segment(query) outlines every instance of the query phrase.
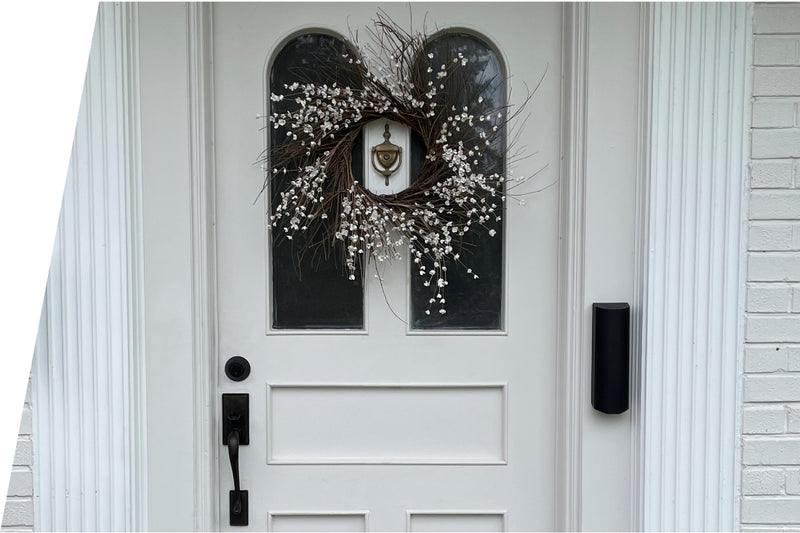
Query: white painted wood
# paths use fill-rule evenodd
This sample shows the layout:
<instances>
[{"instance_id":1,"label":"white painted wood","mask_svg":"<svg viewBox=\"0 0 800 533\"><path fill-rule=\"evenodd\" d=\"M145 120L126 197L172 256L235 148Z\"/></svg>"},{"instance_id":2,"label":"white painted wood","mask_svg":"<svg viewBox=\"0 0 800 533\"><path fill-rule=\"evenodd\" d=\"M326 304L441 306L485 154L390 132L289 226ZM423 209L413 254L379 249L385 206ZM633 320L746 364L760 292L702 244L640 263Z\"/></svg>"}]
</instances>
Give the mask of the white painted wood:
<instances>
[{"instance_id":1,"label":"white painted wood","mask_svg":"<svg viewBox=\"0 0 800 533\"><path fill-rule=\"evenodd\" d=\"M586 114L588 54L588 3L564 4L562 18L562 65L564 80L561 124L562 160L560 187L560 232L559 268L562 273L557 302L559 317L558 384L563 392L557 399L556 498L555 519L559 530L576 531L581 529L581 480L582 406L585 396L581 385L584 324L584 313L574 311L582 308L584 299L584 260L583 253L585 226L584 214L586 159Z\"/></svg>"},{"instance_id":2,"label":"white painted wood","mask_svg":"<svg viewBox=\"0 0 800 533\"><path fill-rule=\"evenodd\" d=\"M257 99L264 97L262 82L264 73L257 68L250 71L244 84L236 84L235 79L219 54L219 46L245 46L248 50L238 59L243 61L256 49L261 51L251 64L263 65L282 38L273 36L287 35L287 26L293 34L302 26L331 27L332 16L315 21L309 16L296 25L284 24L278 32L260 32L257 37L249 38L247 32L227 32L219 23L219 11L229 7L222 5L214 6L213 34L218 40L212 55L208 42L199 42L198 32L208 37L206 13L192 15L194 7L174 4L139 5L142 67L142 140L144 244L149 251L145 263L146 281L143 300L153 312L147 316L148 400L152 416L148 419L149 487L149 526L155 529L187 529L213 523L218 519L224 528L226 520L223 511L215 518L216 509L210 510L206 503L217 485L212 474L202 463L208 460L219 471L221 490L228 491L230 474L225 449L219 445L218 428L213 427L212 449L207 454L204 442L194 437L203 433L197 428L208 420L216 420L218 404L209 412L201 405L207 397L203 385L191 384L178 380L173 376L190 375L202 380L204 362L198 362L194 349L207 350L199 343L215 335L213 331L203 331L204 319L212 323L215 308L212 298L205 292L213 277L213 268L202 274L202 267L193 264L204 257L209 267L236 260L241 270L240 280L231 277L229 269L226 282L220 275L218 301L222 319L217 330L218 334L232 339L233 332L224 318L226 302L251 301L253 305L240 306L235 312L248 318L242 324L252 326L236 342L256 343L265 342L264 326L267 322L263 297L263 279L243 283L251 268L265 272L264 257L241 261L239 255L230 255L231 251L240 249L237 243L252 227L263 228L264 221L258 207L248 212L249 202L256 197L261 185L261 175L251 163L263 147L258 138L251 138L248 132L257 130L257 124L245 120L234 128L219 126L220 117L251 117L261 109L254 109L243 101L251 86L256 87ZM384 348L377 363L359 367L344 359L337 370L324 367L315 347L299 348L296 337L290 334L274 335L270 332L271 353L274 358L267 369L263 368L263 352L256 356L262 367L249 379L260 382L263 392L267 381L276 379L280 382L297 381L292 365L292 357L304 357L304 382L321 383L333 381L352 384L359 373L369 379L358 379L359 382L375 382L376 370L370 370L369 366L390 365L393 382L418 383L417 371L423 361L404 363L398 359L399 347ZM581 470L573 467L581 457L581 442L571 442L569 460L572 461L565 490L554 491L556 477L554 463L560 463L562 456L555 462L555 441L549 453L543 453L527 443L510 440L509 461L517 454L530 454L552 469L550 481L542 484L543 492L530 498L522 494L515 496L515 506L543 505L546 511L538 513L548 525L540 527L553 528L556 523L563 524L562 515L571 515L572 524L580 523L583 508L574 505L581 500L573 497L565 504L564 493L582 496ZM554 312L534 315L531 322L510 303L513 320L505 332L493 335L474 335L461 341L454 335L415 336L420 346L437 353L471 344L488 343L490 338L505 339L520 330L515 324L546 324L545 329L551 333L557 330ZM363 342L370 335L386 335L395 331L395 319L390 316L376 285L372 284L369 297L376 300L373 306L368 306L368 314L378 313L377 318L369 322L367 331L354 335L315 335L320 341L306 339L302 342L318 342L333 348L355 342ZM205 186L207 195L214 180L212 169L198 170L209 164L198 158L204 144L211 139L216 149L215 169L222 181L246 179L242 189L246 193L235 199L237 220L221 219L216 205L232 201L217 183L215 198L203 200L198 187ZM558 59L560 47L571 57L575 45L581 43L583 53L574 55L589 62L588 49L589 27L588 8L582 5L583 17L565 18L562 25L570 31L564 33L563 46L548 44L548 50ZM513 211L512 228L524 219L523 213L536 212L536 220L525 227L534 228L535 238L543 238L547 235L555 236L560 222L555 216L547 224L541 207L558 203L554 195L555 188L545 188L552 181L543 177L540 181L546 192L537 194L542 206L533 208L530 203L523 211ZM583 129L564 129L564 152L569 148L573 160L581 156L574 139L582 139L586 148L586 118L580 116L588 111L585 80L578 105L572 107L574 120L568 124L584 124ZM221 365L225 358L236 353L248 356L248 350L223 343L217 351L217 366L208 379L209 386L216 386L216 380L221 383L220 391L236 390L222 374ZM545 387L535 392L549 398L545 401L528 401L523 409L509 409L512 426L515 415L525 420L539 416L548 409L546 402L558 397L556 390ZM199 80L207 80L209 63L198 58L209 54L214 58L213 82L215 97L213 106L189 85ZM525 31L500 32L496 40L503 54L514 53L515 47L510 41L530 36L529 18L510 18L525 26ZM495 379L495 374L501 371L496 358L486 362L492 366L479 371L459 370L462 382ZM543 275L531 266L536 262L532 254L520 261L511 261L507 266L509 273L525 272L537 279ZM571 396L570 412L581 414L583 407L576 399L582 386L570 384L562 373L558 381ZM302 506L302 500L288 496L289 506L277 501L278 509L330 509L329 505ZM256 453L252 445L242 450L242 459L266 462L266 454ZM581 329L572 332L578 346L585 346L585 320L581 317ZM559 104L547 105L545 101L553 97L551 85L537 103L551 110L559 108ZM555 297L557 287L563 283L563 279L558 282L542 283L542 294L549 292ZM558 136L548 134L529 143L539 149ZM389 292L405 299L405 290L392 281ZM560 62L551 60L548 81L558 80L555 66ZM256 422L252 429L254 435L267 433L263 422ZM568 353L571 359L580 361L587 353L579 349ZM576 307L564 306L559 316L563 317L572 309L582 308L583 293ZM507 528L520 529L525 525L515 525L516 515L511 511ZM250 399L256 405L265 405L265 398L256 394ZM379 529L388 529L390 524L377 517L375 525ZM367 469L357 483L365 483L374 477ZM569 212L574 228L582 209ZM574 287L582 286L584 272L576 273ZM584 79L590 68L573 63ZM434 361L436 367L451 374L454 368ZM622 488L620 494L626 493L629 482L627 477L620 477ZM198 133L199 128L207 128L213 123L214 135ZM553 114L551 131L559 131L559 118ZM479 498L473 508L485 509L488 500ZM557 350L554 339L550 353L565 353L563 343ZM611 461L593 467L613 469L617 463ZM207 234L216 232L216 241L201 242ZM583 434L579 427L569 434L573 440ZM464 23L477 31L485 25L481 23ZM200 209L205 208L212 214L206 214L205 231ZM555 265L557 245L553 240L551 256ZM561 423L558 433L564 436L569 424ZM568 248L582 249L583 241L569 244ZM231 233L221 233L223 226L227 232L245 228L230 239ZM578 377L584 380L588 370L585 366ZM292 379L283 379L280 372L287 373L288 368ZM164 405L169 405L169 413L160 412ZM375 481L372 486L384 486L388 483ZM560 83L556 83L555 93L561 93ZM550 116L543 109L536 116ZM259 254L258 246L252 246L251 252ZM350 11L364 12L362 5ZM214 242L220 249L214 258ZM553 513L556 501L560 502L557 513ZM249 5L240 9L263 9ZM209 120L209 109L213 107L213 118ZM550 434L553 439L556 432L554 424ZM281 464L279 468L300 468ZM219 109L220 102L225 102L225 110ZM489 480L485 483L495 487L496 482ZM237 108L233 114L229 108L232 104ZM464 509L459 504L447 508ZM562 87L575 87L571 81ZM271 472L268 479L273 479L277 472ZM277 500L271 497L266 499L272 504ZM557 23L548 30L562 27ZM551 374L551 383L555 383L555 375ZM573 414L571 421L581 420ZM519 238L512 235L513 228L508 239ZM563 230L559 233L565 237L568 233ZM539 434L548 434L539 427ZM379 509L387 510L386 502ZM549 412L556 410L554 402ZM252 143L251 150L243 150ZM231 278L238 284L231 286ZM424 364L431 364L429 356ZM406 329L401 326L397 334ZM237 43L244 38L247 43ZM416 347L411 353L420 352ZM257 519L264 519L263 512ZM554 366L547 371L555 372ZM344 497L337 493L334 498ZM518 390L512 385L510 391ZM541 367L536 372L545 372Z\"/></svg>"},{"instance_id":3,"label":"white painted wood","mask_svg":"<svg viewBox=\"0 0 800 533\"><path fill-rule=\"evenodd\" d=\"M636 182L635 200L636 204L635 224L633 297L631 319L631 359L630 376L631 418L631 504L630 531L643 530L643 508L645 469L644 456L644 412L642 400L645 320L647 315L647 268L649 256L649 249L650 183L649 179L650 151L650 119L652 84L652 20L654 11L652 3L642 3L639 12L638 118L637 131L638 144L636 166L639 178Z\"/></svg>"},{"instance_id":4,"label":"white painted wood","mask_svg":"<svg viewBox=\"0 0 800 533\"><path fill-rule=\"evenodd\" d=\"M506 384L464 383L449 382L442 384L347 384L267 384L267 464L385 464L486 465L507 464L508 425L507 420L508 397Z\"/></svg>"},{"instance_id":5,"label":"white painted wood","mask_svg":"<svg viewBox=\"0 0 800 533\"><path fill-rule=\"evenodd\" d=\"M241 449L242 486L248 489L251 509L363 508L370 511L370 527L376 530L403 530L406 509L424 507L462 509L508 508L509 529L554 529L555 379L557 318L554 313L557 283L558 189L543 186L557 182L560 91L560 5L508 5L500 18L492 5L474 5L454 11L444 6L426 6L429 26L465 26L485 36L498 47L513 74L513 99L525 94L523 82L536 83L547 67L549 73L530 105L538 120L529 122L522 141L540 154L515 169L518 174L529 174L550 163L535 184L545 189L529 197L528 206L510 204L508 216L508 304L504 335L406 335L406 325L391 314L374 279L369 278L367 334L265 335L267 303L264 204L250 207L261 186L262 174L249 163L264 147L250 120L269 95L261 65L267 65L286 28L322 28L342 34L368 24L374 8L362 5L315 5L313 11L300 7L276 11L272 5L215 5L214 60L217 181L217 222L220 367L220 392L250 392L250 445ZM454 387L461 383L508 383L507 426L501 411L476 404L473 425L506 426L508 457L498 456L497 443L476 434L471 441L440 450L441 438L416 450L405 444L425 441L428 414L443 418L442 407L464 391ZM306 405L288 414L265 413L267 383L299 383L310 385L339 384L349 396L327 400L309 396L306 389L294 403ZM407 393L447 383L454 390L439 389L429 403L430 412L407 425L400 413L408 405L410 414L422 408L396 390L371 403L367 391L358 406L353 384L369 384L373 390L390 383L408 385ZM324 449L342 452L348 462L414 463L495 462L481 465L397 464L273 464L273 459L320 461L316 441L336 440ZM395 310L406 309L406 266L396 264L386 267L383 284ZM353 442L335 432L343 410L372 422L378 436ZM222 362L235 352L250 359L253 371L246 382L232 383L222 373ZM227 493L233 486L228 462L220 457L221 528L228 529ZM271 417L279 428L293 428L275 452L264 439ZM375 449L393 422L409 432L393 446ZM439 423L463 435L469 408ZM306 416L309 445L290 451ZM399 23L408 20L407 6L386 6ZM265 529L263 513L250 513L250 528ZM318 421L313 404L329 415ZM387 418L378 425L379 406ZM352 425L352 430L361 436L362 426ZM350 454L362 447L356 462ZM442 428L429 428L432 438ZM283 409L294 404L284 397Z\"/></svg>"},{"instance_id":6,"label":"white painted wood","mask_svg":"<svg viewBox=\"0 0 800 533\"><path fill-rule=\"evenodd\" d=\"M33 395L36 405L34 451L36 529L46 530L139 530L144 509L141 505L140 468L144 461L140 444L143 412L136 392L141 385L136 345L131 334L138 324L130 274L136 273L137 250L129 247L128 224L131 216L128 183L135 183L135 151L129 142L136 127L135 102L135 66L128 62L135 44L129 31L135 12L127 6L108 4L99 8L54 251L33 368Z\"/></svg>"},{"instance_id":7,"label":"white painted wood","mask_svg":"<svg viewBox=\"0 0 800 533\"><path fill-rule=\"evenodd\" d=\"M144 286L142 206L141 143L139 89L138 6L134 3L118 5L120 15L117 27L122 45L117 48L118 74L124 80L122 105L124 121L124 133L121 150L126 178L126 242L128 254L125 272L127 277L127 326L129 355L128 366L130 374L129 418L130 424L127 437L130 443L131 462L128 479L132 489L128 496L129 504L132 515L131 530L144 529L148 521L147 484L146 359L144 348Z\"/></svg>"},{"instance_id":8,"label":"white painted wood","mask_svg":"<svg viewBox=\"0 0 800 533\"><path fill-rule=\"evenodd\" d=\"M750 9L746 4L661 4L653 6L652 31L652 98L649 111L652 145L649 160L649 255L643 342L643 385L641 390L644 464L642 527L647 530L732 530L737 523L738 426L738 368L742 346L743 230L747 116L745 106L748 82Z\"/></svg>"},{"instance_id":9,"label":"white painted wood","mask_svg":"<svg viewBox=\"0 0 800 533\"><path fill-rule=\"evenodd\" d=\"M561 180L561 238L560 331L559 386L565 392L559 399L559 430L556 520L560 530L623 530L629 527L633 509L631 479L631 414L601 415L591 408L591 306L593 302L620 301L633 303L636 193L639 179L636 166L638 74L639 68L639 5L572 4L565 6L564 37L565 105L562 120L562 173L569 178Z\"/></svg>"},{"instance_id":10,"label":"white painted wood","mask_svg":"<svg viewBox=\"0 0 800 533\"><path fill-rule=\"evenodd\" d=\"M147 385L141 396L148 401L147 440L147 527L159 530L210 530L215 528L217 503L216 476L217 466L216 349L214 213L213 82L210 75L213 58L210 35L213 30L210 4L146 4L137 6L141 83L140 102L142 121L138 138L141 155L141 202L137 219L141 227L142 246L148 251L143 260L144 279L140 296L148 311L140 338L146 347Z\"/></svg>"},{"instance_id":11,"label":"white painted wood","mask_svg":"<svg viewBox=\"0 0 800 533\"><path fill-rule=\"evenodd\" d=\"M407 513L407 531L412 532L466 532L470 531L481 532L501 532L506 531L506 521L507 517L505 511L479 511L471 510L467 511L437 510L416 511L412 510Z\"/></svg>"},{"instance_id":12,"label":"white painted wood","mask_svg":"<svg viewBox=\"0 0 800 533\"><path fill-rule=\"evenodd\" d=\"M194 307L192 200L192 155L190 144L188 5L184 4L143 4L138 5L140 78L142 207L141 211L143 248L145 322L144 339L146 356L148 485L148 529L167 530L192 530L195 524L195 419L194 364L195 321L192 314Z\"/></svg>"},{"instance_id":13,"label":"white painted wood","mask_svg":"<svg viewBox=\"0 0 800 533\"><path fill-rule=\"evenodd\" d=\"M370 514L366 511L305 511L269 512L267 532L364 532L369 531L368 518Z\"/></svg>"},{"instance_id":14,"label":"white painted wood","mask_svg":"<svg viewBox=\"0 0 800 533\"><path fill-rule=\"evenodd\" d=\"M634 262L638 169L636 165L639 49L639 5L634 3L609 4L591 3L588 7L588 49L584 194L583 299L575 313L582 312L580 387L583 391L581 437L581 529L589 531L618 531L628 529L632 511L630 487L631 471L631 411L613 416L601 413L591 407L592 337L592 302L634 302Z\"/></svg>"},{"instance_id":15,"label":"white painted wood","mask_svg":"<svg viewBox=\"0 0 800 533\"><path fill-rule=\"evenodd\" d=\"M213 84L211 65L213 61L212 38L212 6L208 3L189 3L187 17L188 66L187 81L189 104L189 126L192 203L192 284L194 412L194 490L195 500L194 527L198 532L215 528L218 505L214 464L218 449L216 445L218 438L215 411L217 351L216 334L216 253L213 226L215 213L214 192L215 183L213 133Z\"/></svg>"}]
</instances>

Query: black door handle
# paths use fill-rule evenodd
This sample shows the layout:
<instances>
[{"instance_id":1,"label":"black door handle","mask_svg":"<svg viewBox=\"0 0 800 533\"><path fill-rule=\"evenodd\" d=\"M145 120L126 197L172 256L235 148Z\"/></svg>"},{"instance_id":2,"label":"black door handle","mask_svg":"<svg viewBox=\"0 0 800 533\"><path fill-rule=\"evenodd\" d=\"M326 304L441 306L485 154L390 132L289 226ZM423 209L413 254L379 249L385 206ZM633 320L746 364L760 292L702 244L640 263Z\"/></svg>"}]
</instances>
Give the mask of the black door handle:
<instances>
[{"instance_id":1,"label":"black door handle","mask_svg":"<svg viewBox=\"0 0 800 533\"><path fill-rule=\"evenodd\" d=\"M240 483L239 454L239 446L249 444L249 396L245 394L222 394L223 444L228 446L228 451L234 483L234 489L229 492L230 526L248 526L248 490L241 490Z\"/></svg>"},{"instance_id":2,"label":"black door handle","mask_svg":"<svg viewBox=\"0 0 800 533\"><path fill-rule=\"evenodd\" d=\"M239 468L239 435L238 430L233 430L228 436L228 451L233 475L234 487L233 496L234 494L233 504L231 508L231 515L237 515L241 514L242 508L242 500L240 487Z\"/></svg>"}]
</instances>

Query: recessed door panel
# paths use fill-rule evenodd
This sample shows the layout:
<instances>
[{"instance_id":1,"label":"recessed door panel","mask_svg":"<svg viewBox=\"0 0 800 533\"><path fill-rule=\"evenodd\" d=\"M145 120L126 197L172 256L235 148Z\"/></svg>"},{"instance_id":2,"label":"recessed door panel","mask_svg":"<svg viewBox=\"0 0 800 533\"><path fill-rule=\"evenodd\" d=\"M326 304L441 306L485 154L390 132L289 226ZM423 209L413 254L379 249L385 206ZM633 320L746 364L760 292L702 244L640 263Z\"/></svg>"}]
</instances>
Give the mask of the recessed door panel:
<instances>
[{"instance_id":1,"label":"recessed door panel","mask_svg":"<svg viewBox=\"0 0 800 533\"><path fill-rule=\"evenodd\" d=\"M363 532L367 531L367 513L361 513L313 511L299 512L270 512L269 518L270 522L269 532Z\"/></svg>"},{"instance_id":2,"label":"recessed door panel","mask_svg":"<svg viewBox=\"0 0 800 533\"><path fill-rule=\"evenodd\" d=\"M504 385L466 385L268 385L268 464L497 464L505 462L506 450L505 420L506 394Z\"/></svg>"},{"instance_id":3,"label":"recessed door panel","mask_svg":"<svg viewBox=\"0 0 800 533\"><path fill-rule=\"evenodd\" d=\"M409 515L409 526L408 531L413 532L505 532L505 514L498 512L486 512L474 511L470 512L456 511L411 511Z\"/></svg>"}]
</instances>

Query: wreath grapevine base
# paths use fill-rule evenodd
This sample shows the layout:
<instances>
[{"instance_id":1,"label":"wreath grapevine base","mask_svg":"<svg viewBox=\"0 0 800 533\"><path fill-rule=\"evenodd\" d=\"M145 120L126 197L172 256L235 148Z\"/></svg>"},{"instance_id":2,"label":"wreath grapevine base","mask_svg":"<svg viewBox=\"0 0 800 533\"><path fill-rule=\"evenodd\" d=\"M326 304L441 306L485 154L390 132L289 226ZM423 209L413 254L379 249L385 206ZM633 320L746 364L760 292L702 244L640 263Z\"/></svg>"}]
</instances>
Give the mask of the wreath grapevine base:
<instances>
[{"instance_id":1,"label":"wreath grapevine base","mask_svg":"<svg viewBox=\"0 0 800 533\"><path fill-rule=\"evenodd\" d=\"M508 156L504 141L508 122L520 112L509 114L508 107L488 108L483 93L504 86L504 80L489 79L471 89L462 83L469 61L456 51L444 58L435 55L425 34L405 32L383 13L379 13L369 33L373 44L324 58L330 73L353 72L348 85L317 83L301 80L285 85L282 93L271 93L272 106L284 108L268 115L271 135L280 135L279 143L258 160L268 174L262 192L277 178L283 186L271 199L270 228L279 238L292 239L303 233L303 249L321 247L327 251L335 250L342 259L343 273L352 281L370 260L379 263L399 259L407 248L418 269L421 284L432 289L426 312L446 313L447 268L463 268L477 280L478 276L463 262L460 240L467 232L484 231L494 237L500 224L507 191L506 177L500 173L483 173L486 157ZM355 177L352 170L353 147L364 126L377 119L388 119L406 125L420 136L427 150L419 176L409 187L395 194L380 195L366 189Z\"/></svg>"}]
</instances>

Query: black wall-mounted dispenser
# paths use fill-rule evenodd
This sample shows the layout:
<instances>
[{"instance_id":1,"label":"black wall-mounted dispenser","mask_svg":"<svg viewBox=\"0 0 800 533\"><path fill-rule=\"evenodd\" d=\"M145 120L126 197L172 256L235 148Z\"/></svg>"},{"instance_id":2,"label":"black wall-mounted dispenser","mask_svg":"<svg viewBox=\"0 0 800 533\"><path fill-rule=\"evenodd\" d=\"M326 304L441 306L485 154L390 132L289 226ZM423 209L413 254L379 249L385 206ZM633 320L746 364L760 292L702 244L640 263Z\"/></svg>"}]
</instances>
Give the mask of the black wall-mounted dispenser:
<instances>
[{"instance_id":1,"label":"black wall-mounted dispenser","mask_svg":"<svg viewBox=\"0 0 800 533\"><path fill-rule=\"evenodd\" d=\"M630 320L630 307L628 303L593 303L592 339L592 384L591 399L593 408L606 414L619 414L625 412L629 407Z\"/></svg>"}]
</instances>

